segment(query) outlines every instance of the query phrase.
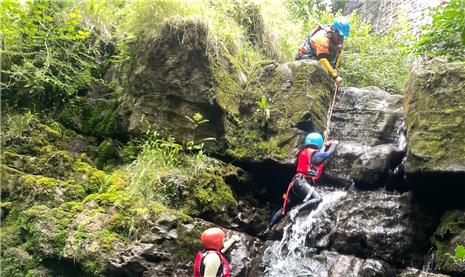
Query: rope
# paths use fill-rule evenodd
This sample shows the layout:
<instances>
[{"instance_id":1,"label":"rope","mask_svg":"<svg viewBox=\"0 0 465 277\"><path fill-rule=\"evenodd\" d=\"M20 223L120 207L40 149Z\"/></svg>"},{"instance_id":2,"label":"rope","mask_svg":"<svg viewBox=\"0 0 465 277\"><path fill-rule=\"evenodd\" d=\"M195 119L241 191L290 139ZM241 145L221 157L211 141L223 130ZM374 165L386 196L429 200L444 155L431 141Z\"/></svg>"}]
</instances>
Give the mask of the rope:
<instances>
[{"instance_id":1,"label":"rope","mask_svg":"<svg viewBox=\"0 0 465 277\"><path fill-rule=\"evenodd\" d=\"M336 97L338 90L338 86L336 83L332 103L328 112L328 116L327 120L326 129L324 133L324 140L325 144L328 140L328 138L330 131L331 121L333 113Z\"/></svg>"}]
</instances>

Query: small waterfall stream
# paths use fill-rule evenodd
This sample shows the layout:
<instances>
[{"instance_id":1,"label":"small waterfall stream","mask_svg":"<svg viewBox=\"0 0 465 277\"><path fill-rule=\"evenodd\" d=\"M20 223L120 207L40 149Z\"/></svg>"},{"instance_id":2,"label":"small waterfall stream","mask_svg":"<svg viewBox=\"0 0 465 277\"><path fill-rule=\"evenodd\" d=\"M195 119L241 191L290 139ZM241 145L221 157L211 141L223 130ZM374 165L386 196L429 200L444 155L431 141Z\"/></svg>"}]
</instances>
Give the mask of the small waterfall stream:
<instances>
[{"instance_id":1,"label":"small waterfall stream","mask_svg":"<svg viewBox=\"0 0 465 277\"><path fill-rule=\"evenodd\" d=\"M425 254L424 262L422 270L426 272L433 272L435 262L435 258L436 250L434 247L431 247L428 251L426 255Z\"/></svg>"},{"instance_id":2,"label":"small waterfall stream","mask_svg":"<svg viewBox=\"0 0 465 277\"><path fill-rule=\"evenodd\" d=\"M289 224L284 228L284 232L282 240L273 242L265 251L263 260L267 265L264 276L326 276L326 271L324 264L313 259L308 250L312 247L306 245L306 240L307 234L313 227L326 210L332 206L340 199L348 193L344 191L333 191L324 195L323 200L316 209L307 214L304 213L299 216L294 224Z\"/></svg>"}]
</instances>

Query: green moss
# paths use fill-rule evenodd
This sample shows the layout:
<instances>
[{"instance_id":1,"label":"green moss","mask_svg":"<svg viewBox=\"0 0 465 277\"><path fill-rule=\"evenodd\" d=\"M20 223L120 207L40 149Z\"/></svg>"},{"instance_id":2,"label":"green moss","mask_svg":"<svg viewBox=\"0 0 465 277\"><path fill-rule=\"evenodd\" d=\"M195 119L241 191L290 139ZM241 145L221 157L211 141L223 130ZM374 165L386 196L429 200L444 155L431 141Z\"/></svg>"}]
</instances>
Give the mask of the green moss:
<instances>
[{"instance_id":1,"label":"green moss","mask_svg":"<svg viewBox=\"0 0 465 277\"><path fill-rule=\"evenodd\" d=\"M117 192L112 192L100 193L92 194L86 197L84 201L84 202L95 201L101 206L116 206L123 205L124 202L128 200L128 198L123 191L115 191Z\"/></svg>"},{"instance_id":2,"label":"green moss","mask_svg":"<svg viewBox=\"0 0 465 277\"><path fill-rule=\"evenodd\" d=\"M113 247L114 242L120 241L122 239L121 235L112 231L108 229L104 229L99 233L99 237L100 245L103 249L104 251L108 251L112 249Z\"/></svg>"},{"instance_id":3,"label":"green moss","mask_svg":"<svg viewBox=\"0 0 465 277\"><path fill-rule=\"evenodd\" d=\"M3 252L2 250L2 256L0 261L2 272L2 276L6 276L19 277L25 276L25 273L35 268L39 267L41 261L36 259L21 247L12 247L5 249L2 244Z\"/></svg>"},{"instance_id":4,"label":"green moss","mask_svg":"<svg viewBox=\"0 0 465 277\"><path fill-rule=\"evenodd\" d=\"M192 196L187 199L187 205L184 206L184 210L187 214L194 215L197 213L203 213L207 212L217 214L226 207L233 205L237 205L237 203L230 188L224 182L221 176L220 176L204 172L194 176L190 181L191 183L187 185L193 188Z\"/></svg>"},{"instance_id":5,"label":"green moss","mask_svg":"<svg viewBox=\"0 0 465 277\"><path fill-rule=\"evenodd\" d=\"M465 132L465 121L463 117L465 110L465 91L461 88L465 82L465 63L450 64L441 62L436 64L425 65L417 71L412 72L406 85L406 90L404 100L404 110L406 122L408 148L406 166L406 172L427 171L453 171L457 168L463 168L464 163L465 151L463 136Z\"/></svg>"},{"instance_id":6,"label":"green moss","mask_svg":"<svg viewBox=\"0 0 465 277\"><path fill-rule=\"evenodd\" d=\"M22 205L43 204L49 207L55 207L67 201L82 199L86 193L82 186L69 182L47 177L41 175L23 174L19 174L17 176L16 187L12 190L13 193L10 197Z\"/></svg>"},{"instance_id":7,"label":"green moss","mask_svg":"<svg viewBox=\"0 0 465 277\"><path fill-rule=\"evenodd\" d=\"M151 210L155 213L153 214L157 215L167 210L166 206L165 206L162 204L158 202L154 202L152 203L151 204Z\"/></svg>"},{"instance_id":8,"label":"green moss","mask_svg":"<svg viewBox=\"0 0 465 277\"><path fill-rule=\"evenodd\" d=\"M74 173L73 180L80 185L85 189L87 194L93 193L106 190L108 184L105 181L107 176L104 172L94 168L89 163L81 161L77 161L74 165Z\"/></svg>"},{"instance_id":9,"label":"green moss","mask_svg":"<svg viewBox=\"0 0 465 277\"><path fill-rule=\"evenodd\" d=\"M2 225L0 229L1 231L0 241L3 249L6 249L10 247L15 247L20 245L24 243L24 241L22 237L21 236L21 229L20 231L21 226L17 225L17 221L15 220L10 220L10 218L8 218L8 220L2 222Z\"/></svg>"},{"instance_id":10,"label":"green moss","mask_svg":"<svg viewBox=\"0 0 465 277\"><path fill-rule=\"evenodd\" d=\"M185 227L181 225L177 227L178 238L175 242L175 255L173 255L174 260L180 263L186 263L192 260L192 255L203 248L199 239L199 236L205 227L200 225L195 225L193 229L189 231L184 228Z\"/></svg>"},{"instance_id":11,"label":"green moss","mask_svg":"<svg viewBox=\"0 0 465 277\"><path fill-rule=\"evenodd\" d=\"M127 133L124 127L120 124L124 121L120 119L120 115L126 113L126 107L121 103L116 100L106 100L102 99L96 100L91 100L80 98L69 104L57 115L58 120L67 127L79 131L80 133L93 135L101 137L127 138Z\"/></svg>"},{"instance_id":12,"label":"green moss","mask_svg":"<svg viewBox=\"0 0 465 277\"><path fill-rule=\"evenodd\" d=\"M73 218L82 207L77 203L67 203L59 207L52 209L42 205L36 205L20 213L18 220L18 224L20 224L24 230L26 244L25 245L28 252L41 259L46 258L55 258L57 259L62 256Z\"/></svg>"},{"instance_id":13,"label":"green moss","mask_svg":"<svg viewBox=\"0 0 465 277\"><path fill-rule=\"evenodd\" d=\"M290 146L299 138L292 128L303 119L310 122L313 128L320 131L324 129L328 107L331 100L332 83L326 73L318 67L316 63L301 63L297 65L290 63L282 65L271 64L265 67L250 73L247 84L242 89L237 83L234 87L230 84L235 79L226 79L216 80L218 86L224 89L219 92L219 102L228 115L225 128L226 132L225 136L229 145L227 152L237 158L253 160L261 160L266 158L281 159L287 158L292 150ZM258 110L257 101L264 96L266 97L270 116L265 125L261 124L263 115Z\"/></svg>"},{"instance_id":14,"label":"green moss","mask_svg":"<svg viewBox=\"0 0 465 277\"><path fill-rule=\"evenodd\" d=\"M104 168L105 165L109 164L113 164L117 163L117 160L119 160L118 148L115 141L112 139L106 139L99 145L98 150L98 155L96 161L97 168L100 169Z\"/></svg>"},{"instance_id":15,"label":"green moss","mask_svg":"<svg viewBox=\"0 0 465 277\"><path fill-rule=\"evenodd\" d=\"M444 214L441 219L441 223L434 234L431 240L436 249L436 261L435 270L449 274L456 275L465 274L465 265L454 260L453 257L455 249L458 245L465 245L465 212L458 210L452 210L454 211L449 211Z\"/></svg>"}]
</instances>

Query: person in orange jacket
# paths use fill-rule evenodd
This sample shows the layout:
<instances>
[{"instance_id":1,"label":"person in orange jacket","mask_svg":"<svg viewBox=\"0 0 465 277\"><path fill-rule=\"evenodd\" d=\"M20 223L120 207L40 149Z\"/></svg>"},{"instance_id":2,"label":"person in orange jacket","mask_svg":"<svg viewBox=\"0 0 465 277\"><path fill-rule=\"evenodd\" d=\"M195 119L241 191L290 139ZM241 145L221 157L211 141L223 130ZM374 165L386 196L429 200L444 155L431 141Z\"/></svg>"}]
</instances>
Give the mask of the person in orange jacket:
<instances>
[{"instance_id":1,"label":"person in orange jacket","mask_svg":"<svg viewBox=\"0 0 465 277\"><path fill-rule=\"evenodd\" d=\"M329 75L333 78L338 85L342 82L342 78L338 76L337 69L339 68L342 57L343 49L342 50L344 37L348 37L350 32L350 22L344 17L337 17L331 26L319 26L312 30L305 40L301 47L299 48L295 60L309 59L318 60L327 71Z\"/></svg>"}]
</instances>

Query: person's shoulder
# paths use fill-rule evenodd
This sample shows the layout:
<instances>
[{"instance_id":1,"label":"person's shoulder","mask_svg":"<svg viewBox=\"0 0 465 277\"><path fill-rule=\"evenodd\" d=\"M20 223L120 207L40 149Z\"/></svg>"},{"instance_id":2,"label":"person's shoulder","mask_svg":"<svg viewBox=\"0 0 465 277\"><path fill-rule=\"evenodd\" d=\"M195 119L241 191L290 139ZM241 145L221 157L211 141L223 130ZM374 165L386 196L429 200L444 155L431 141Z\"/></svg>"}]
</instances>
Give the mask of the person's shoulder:
<instances>
[{"instance_id":1,"label":"person's shoulder","mask_svg":"<svg viewBox=\"0 0 465 277\"><path fill-rule=\"evenodd\" d=\"M219 256L216 252L212 251L209 251L206 255L204 259L205 263L210 262L215 262L220 261L220 257Z\"/></svg>"}]
</instances>

